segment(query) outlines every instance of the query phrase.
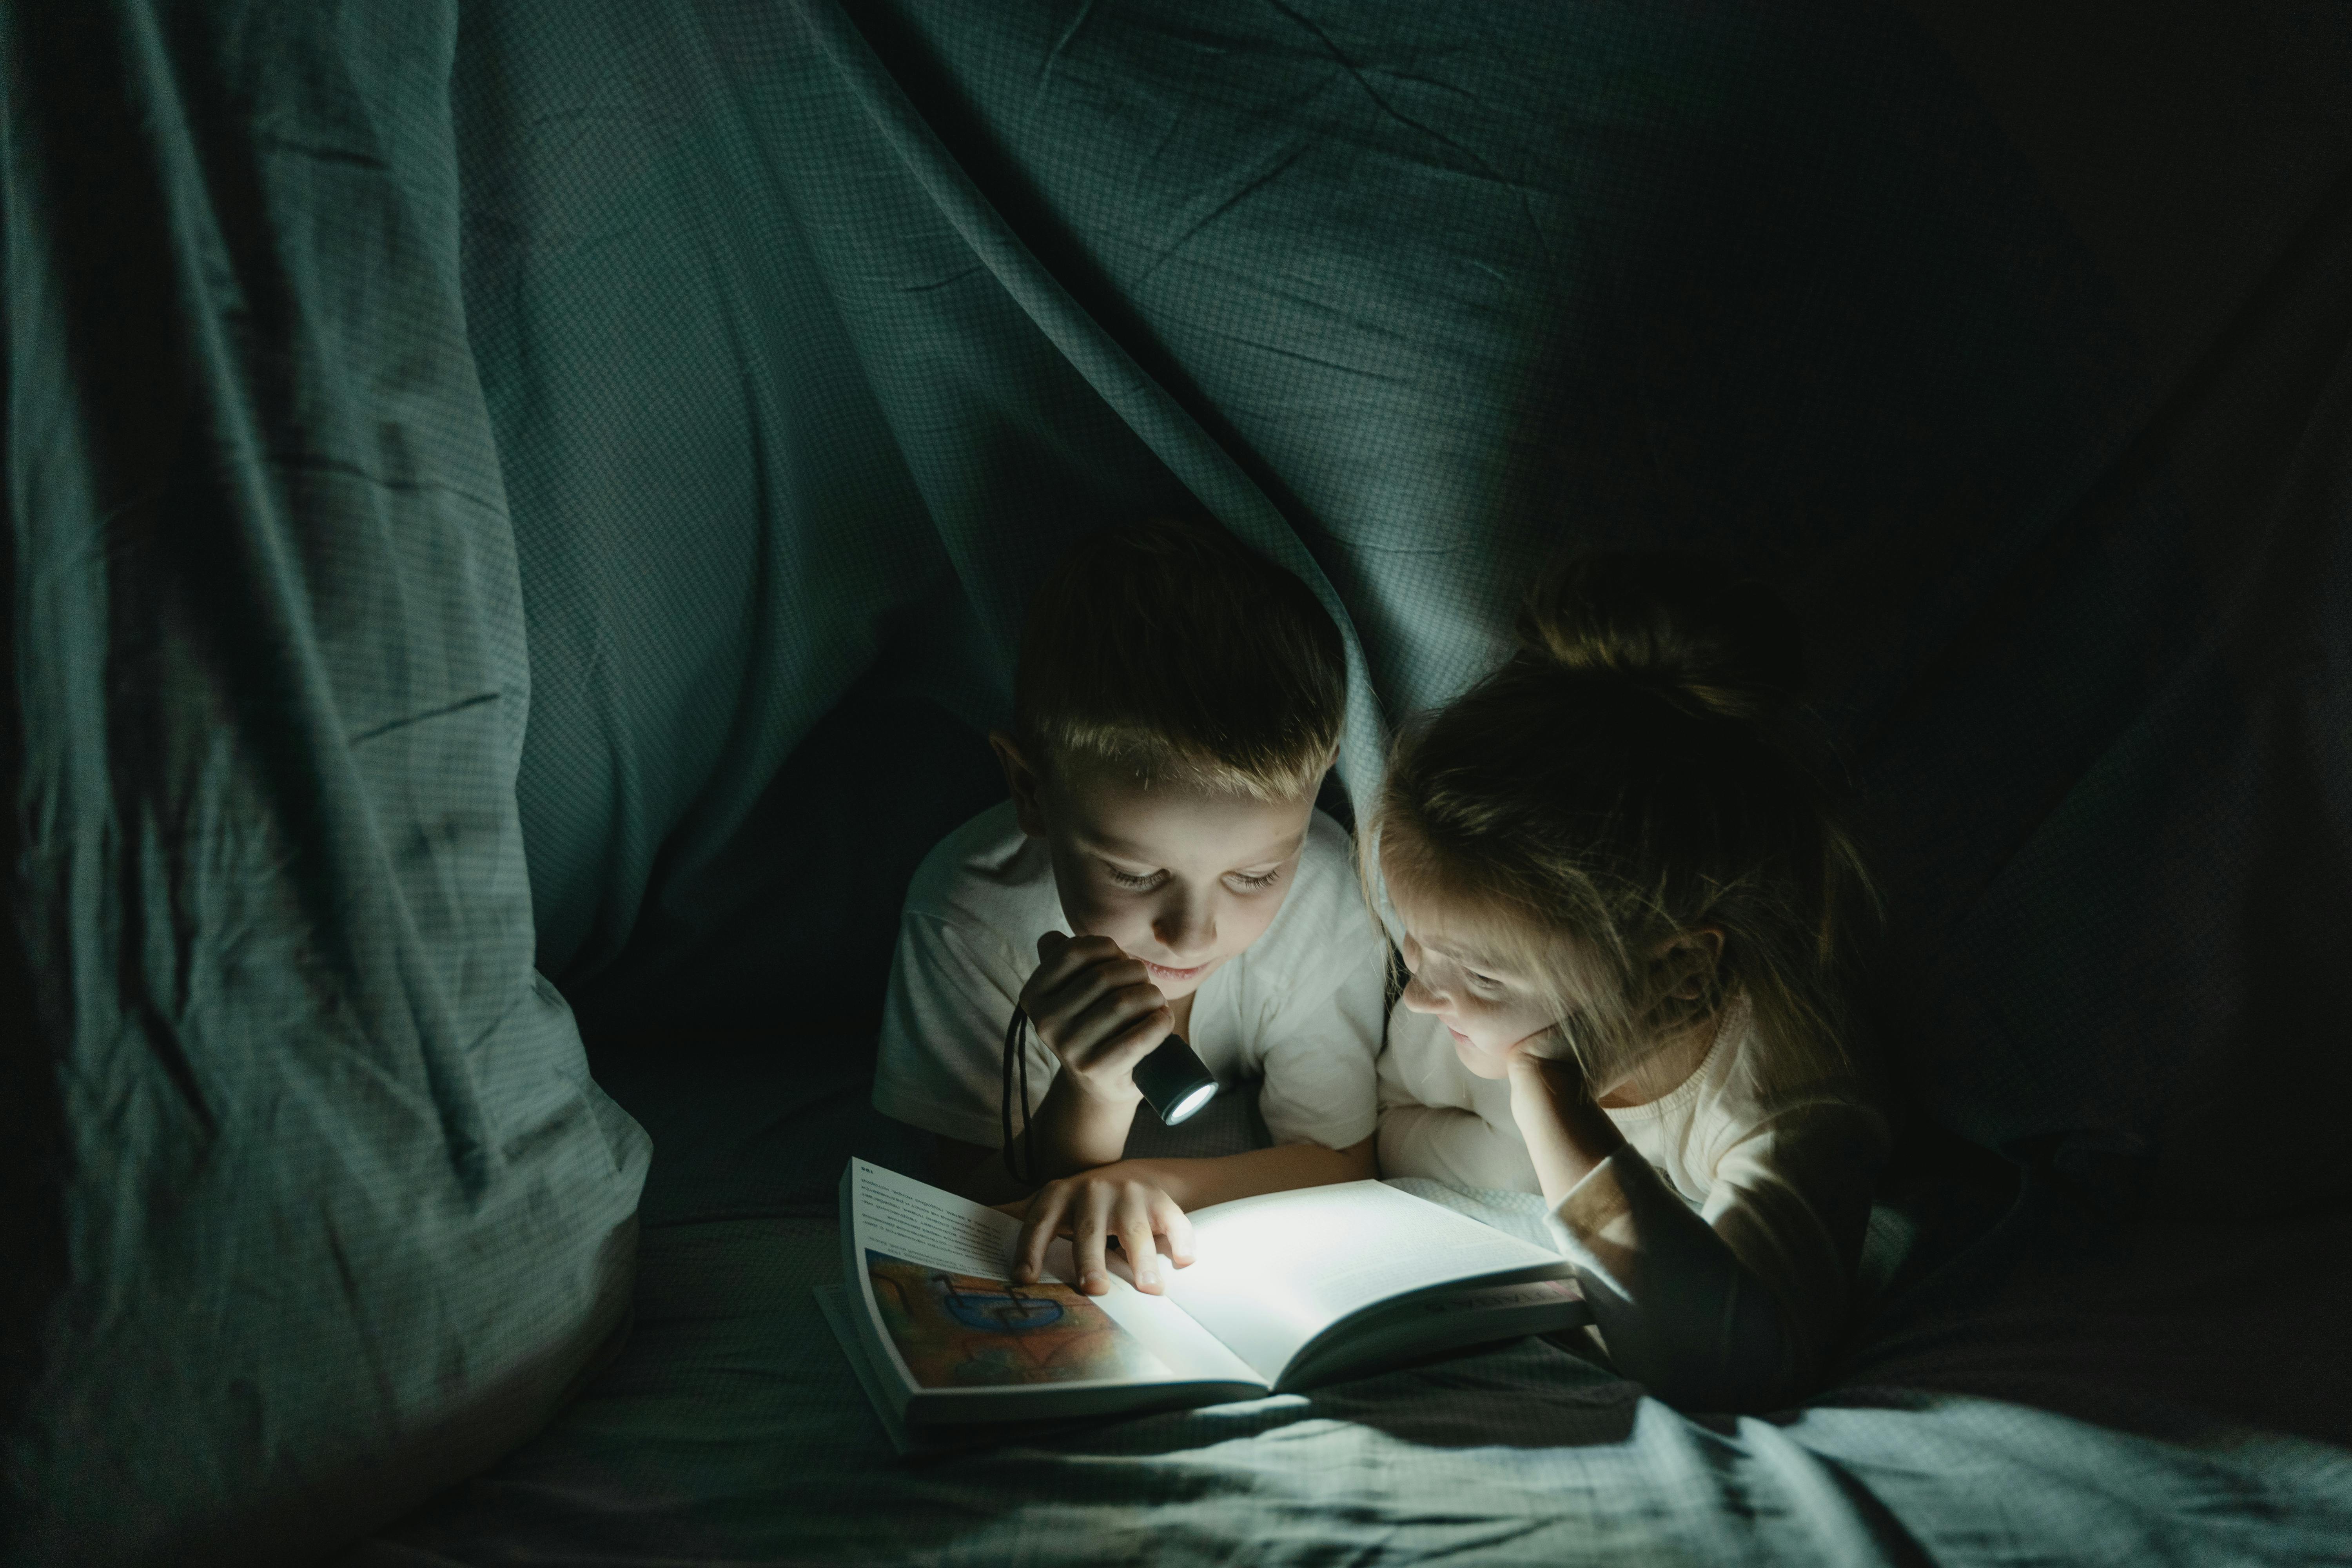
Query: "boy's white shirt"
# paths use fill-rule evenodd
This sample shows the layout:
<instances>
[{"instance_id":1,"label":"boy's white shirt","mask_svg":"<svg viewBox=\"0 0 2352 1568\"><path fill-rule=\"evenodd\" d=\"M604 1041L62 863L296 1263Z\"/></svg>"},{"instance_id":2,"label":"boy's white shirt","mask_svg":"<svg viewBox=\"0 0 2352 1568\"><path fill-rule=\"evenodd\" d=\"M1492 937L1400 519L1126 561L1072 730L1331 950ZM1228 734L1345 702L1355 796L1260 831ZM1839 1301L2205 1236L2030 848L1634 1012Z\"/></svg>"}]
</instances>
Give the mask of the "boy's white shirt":
<instances>
[{"instance_id":1,"label":"boy's white shirt","mask_svg":"<svg viewBox=\"0 0 2352 1568\"><path fill-rule=\"evenodd\" d=\"M919 868L908 891L886 1001L873 1104L887 1116L950 1138L992 1149L1000 1141L1001 1042L1021 990L1036 966L1036 939L1047 931L1068 932L1045 844L1022 833L1009 800L978 816L938 844ZM1385 1006L1386 945L1362 903L1345 831L1317 811L1279 912L1258 940L1208 975L1195 994L1187 1038L1223 1086L1259 1081L1259 1108L1275 1141L1345 1148L1373 1134L1377 1115L1377 1069ZM1033 1114L1060 1065L1032 1030L1025 1030Z\"/></svg>"},{"instance_id":2,"label":"boy's white shirt","mask_svg":"<svg viewBox=\"0 0 2352 1568\"><path fill-rule=\"evenodd\" d=\"M1853 1079L1838 1079L1782 1090L1770 1088L1758 1060L1760 1039L1742 1000L1727 1017L1706 1059L1681 1086L1649 1105L1604 1110L1651 1174L1711 1228L1785 1308L1803 1360L1818 1360L1841 1325L1874 1181L1887 1150L1887 1124ZM1399 1005L1392 1016L1381 1070L1381 1116L1378 1149L1382 1176L1423 1176L1477 1188L1540 1192L1540 1184L1513 1114L1509 1081L1481 1079L1464 1066L1443 1023ZM1644 1172L1625 1169L1622 1150L1567 1194L1554 1213L1555 1238L1578 1264L1618 1273L1603 1258L1624 1258L1622 1247L1595 1246L1627 1210L1626 1188L1644 1184ZM1677 1273L1672 1250L1651 1260L1647 1273Z\"/></svg>"}]
</instances>

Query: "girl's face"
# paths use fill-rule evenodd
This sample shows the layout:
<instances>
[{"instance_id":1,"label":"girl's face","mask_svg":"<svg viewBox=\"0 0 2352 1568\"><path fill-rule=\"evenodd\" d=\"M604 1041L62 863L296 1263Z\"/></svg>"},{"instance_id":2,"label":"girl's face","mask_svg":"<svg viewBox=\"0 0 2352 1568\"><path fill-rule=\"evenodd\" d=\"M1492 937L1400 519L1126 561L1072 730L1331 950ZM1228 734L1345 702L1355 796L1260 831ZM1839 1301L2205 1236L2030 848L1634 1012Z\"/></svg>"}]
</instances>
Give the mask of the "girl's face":
<instances>
[{"instance_id":1,"label":"girl's face","mask_svg":"<svg viewBox=\"0 0 2352 1568\"><path fill-rule=\"evenodd\" d=\"M1470 1072L1486 1079L1505 1079L1514 1052L1554 1028L1556 1011L1546 987L1536 975L1524 973L1492 953L1482 951L1475 936L1444 903L1391 884L1391 899L1405 927L1401 952L1412 975L1401 998L1407 1009L1434 1016L1450 1031L1457 1055Z\"/></svg>"},{"instance_id":2,"label":"girl's face","mask_svg":"<svg viewBox=\"0 0 2352 1568\"><path fill-rule=\"evenodd\" d=\"M1482 926L1455 905L1392 879L1389 894L1404 927L1402 956L1412 975L1401 998L1409 1010L1435 1016L1450 1032L1457 1055L1470 1072L1491 1080L1507 1078L1513 1058L1525 1050L1545 1058L1569 1055L1557 1031L1561 1006L1580 1006L1572 986L1564 998L1560 989L1578 970L1568 937L1555 935L1541 973L1494 952ZM1639 1057L1601 1067L1589 1087L1602 1106L1637 1105L1672 1089L1699 1065L1715 1037L1712 1018L1703 1026L1647 1042ZM1670 995L1695 1001L1711 983L1722 952L1723 932L1712 926L1696 928L1663 942L1651 957L1669 969Z\"/></svg>"}]
</instances>

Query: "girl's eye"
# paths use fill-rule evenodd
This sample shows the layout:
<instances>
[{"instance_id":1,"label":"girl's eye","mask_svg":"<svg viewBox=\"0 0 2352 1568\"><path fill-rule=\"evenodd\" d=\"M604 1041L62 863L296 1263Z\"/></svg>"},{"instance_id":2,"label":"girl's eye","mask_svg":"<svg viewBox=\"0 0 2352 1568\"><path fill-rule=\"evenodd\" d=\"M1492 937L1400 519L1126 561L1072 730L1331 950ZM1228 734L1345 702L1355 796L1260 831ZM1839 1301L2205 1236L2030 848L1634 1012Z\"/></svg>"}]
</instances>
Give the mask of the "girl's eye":
<instances>
[{"instance_id":1,"label":"girl's eye","mask_svg":"<svg viewBox=\"0 0 2352 1568\"><path fill-rule=\"evenodd\" d=\"M1157 871L1140 876L1133 875L1106 867L1108 878L1114 884L1122 888L1139 890L1157 886L1166 873Z\"/></svg>"},{"instance_id":2,"label":"girl's eye","mask_svg":"<svg viewBox=\"0 0 2352 1568\"><path fill-rule=\"evenodd\" d=\"M1252 891L1260 890L1270 886L1278 879L1281 873L1279 868L1259 875L1249 875L1236 872L1228 874L1227 880L1238 889Z\"/></svg>"},{"instance_id":3,"label":"girl's eye","mask_svg":"<svg viewBox=\"0 0 2352 1568\"><path fill-rule=\"evenodd\" d=\"M1470 980L1475 984L1489 988L1496 987L1500 984L1494 977L1474 972L1465 971Z\"/></svg>"}]
</instances>

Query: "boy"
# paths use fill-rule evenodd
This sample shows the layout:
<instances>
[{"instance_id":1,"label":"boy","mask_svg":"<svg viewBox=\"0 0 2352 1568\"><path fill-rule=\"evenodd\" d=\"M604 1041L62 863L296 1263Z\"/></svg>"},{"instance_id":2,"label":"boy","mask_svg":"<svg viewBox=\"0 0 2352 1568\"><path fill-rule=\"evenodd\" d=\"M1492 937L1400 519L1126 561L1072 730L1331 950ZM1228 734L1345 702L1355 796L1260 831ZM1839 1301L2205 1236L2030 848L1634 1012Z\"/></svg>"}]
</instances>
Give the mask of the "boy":
<instances>
[{"instance_id":1,"label":"boy","mask_svg":"<svg viewBox=\"0 0 2352 1568\"><path fill-rule=\"evenodd\" d=\"M1019 652L1013 731L991 734L1011 795L935 847L912 879L886 1005L874 1101L880 1111L937 1135L940 1181L982 1202L1020 1196L999 1158L1003 1039L1016 1001L1034 1023L1022 1032L1032 1079L1047 1087L1013 1115L1029 1126L1041 1187L1029 1204L1014 1273L1034 1282L1052 1237L1070 1233L1082 1290L1107 1291L1106 1241L1116 1237L1139 1289L1158 1292L1163 1250L1181 1267L1192 1260L1186 1210L1263 1192L1374 1176L1377 1058L1384 1014L1385 945L1358 894L1346 833L1312 805L1336 751L1345 702L1345 651L1338 630L1305 585L1210 523L1155 522L1092 535L1064 558L1033 599ZM1217 1158L1124 1158L1140 1102L1131 1069L1172 1031L1186 1037L1227 1093L1253 1092L1276 1145Z\"/></svg>"}]
</instances>

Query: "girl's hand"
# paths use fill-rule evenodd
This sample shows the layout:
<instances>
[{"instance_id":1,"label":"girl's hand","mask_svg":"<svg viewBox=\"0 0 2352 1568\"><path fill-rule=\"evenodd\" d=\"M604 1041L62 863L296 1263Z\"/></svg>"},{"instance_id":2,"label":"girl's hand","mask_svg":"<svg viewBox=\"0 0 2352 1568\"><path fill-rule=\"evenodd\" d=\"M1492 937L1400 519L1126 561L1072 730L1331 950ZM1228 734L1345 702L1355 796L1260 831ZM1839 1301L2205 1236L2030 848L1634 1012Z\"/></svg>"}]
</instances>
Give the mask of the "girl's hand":
<instances>
[{"instance_id":1,"label":"girl's hand","mask_svg":"<svg viewBox=\"0 0 2352 1568\"><path fill-rule=\"evenodd\" d=\"M1527 1037L1504 1049L1506 1073L1514 1077L1529 1072L1539 1072L1545 1080L1556 1087L1582 1081L1582 1068L1564 1031L1556 1025Z\"/></svg>"},{"instance_id":2,"label":"girl's hand","mask_svg":"<svg viewBox=\"0 0 2352 1568\"><path fill-rule=\"evenodd\" d=\"M1013 1282L1033 1285L1042 1275L1045 1252L1056 1236L1070 1237L1079 1288L1088 1295L1101 1295L1109 1289L1106 1244L1115 1236L1127 1257L1139 1290L1160 1294L1167 1261L1181 1268L1193 1262L1192 1226L1180 1205L1155 1182L1115 1163L1046 1184L1029 1200L1013 1252ZM1017 1205L1007 1204L1003 1212L1013 1213Z\"/></svg>"},{"instance_id":3,"label":"girl's hand","mask_svg":"<svg viewBox=\"0 0 2352 1568\"><path fill-rule=\"evenodd\" d=\"M1039 965L1021 992L1020 1004L1076 1089L1091 1100L1130 1106L1141 1098L1132 1080L1132 1068L1171 1034L1174 1019L1164 996L1150 981L1148 969L1103 936L1071 937L1050 931L1038 939Z\"/></svg>"},{"instance_id":4,"label":"girl's hand","mask_svg":"<svg viewBox=\"0 0 2352 1568\"><path fill-rule=\"evenodd\" d=\"M1592 1088L1561 1033L1555 1027L1528 1037L1509 1048L1507 1072L1512 1116L1525 1142L1548 1205L1556 1207L1584 1176L1624 1142L1624 1136L1596 1102Z\"/></svg>"},{"instance_id":5,"label":"girl's hand","mask_svg":"<svg viewBox=\"0 0 2352 1568\"><path fill-rule=\"evenodd\" d=\"M1555 1026L1522 1039L1506 1049L1506 1077L1511 1087L1514 1119L1525 1124L1528 1115L1546 1106L1558 1110L1578 1107L1591 1100L1594 1092L1563 1032Z\"/></svg>"}]
</instances>

